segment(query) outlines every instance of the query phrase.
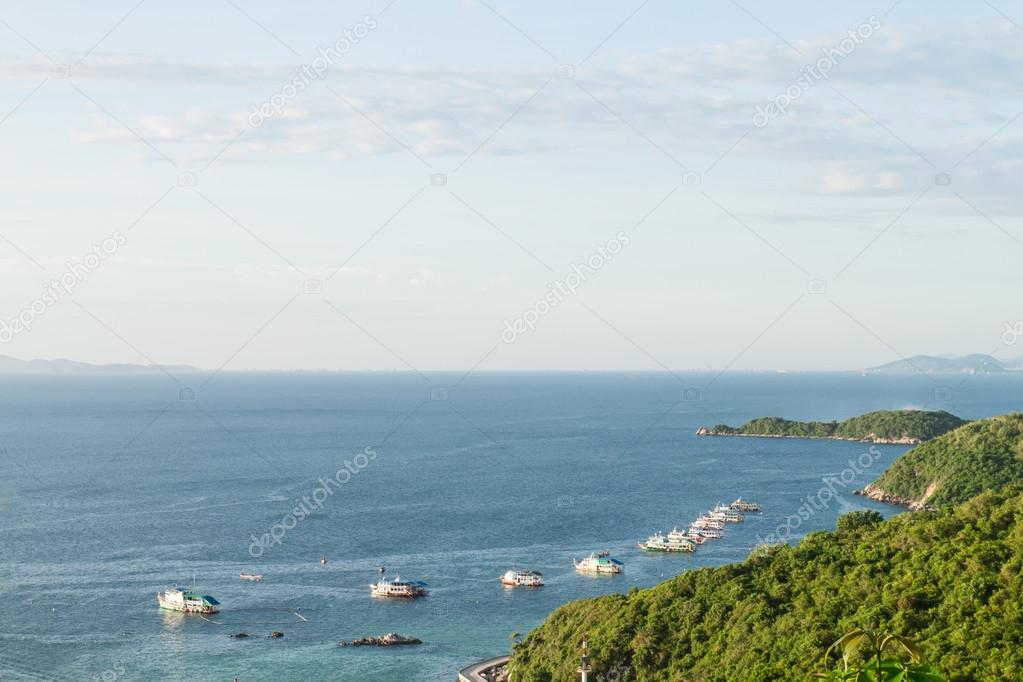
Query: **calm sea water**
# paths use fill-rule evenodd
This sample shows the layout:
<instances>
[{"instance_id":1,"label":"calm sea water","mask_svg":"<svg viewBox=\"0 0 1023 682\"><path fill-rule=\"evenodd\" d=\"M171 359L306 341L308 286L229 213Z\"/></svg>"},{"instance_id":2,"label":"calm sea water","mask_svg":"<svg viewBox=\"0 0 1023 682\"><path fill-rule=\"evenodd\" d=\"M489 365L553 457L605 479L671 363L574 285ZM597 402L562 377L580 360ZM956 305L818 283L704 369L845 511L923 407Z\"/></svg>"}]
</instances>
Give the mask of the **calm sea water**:
<instances>
[{"instance_id":1,"label":"calm sea water","mask_svg":"<svg viewBox=\"0 0 1023 682\"><path fill-rule=\"evenodd\" d=\"M566 600L647 586L686 570L741 559L822 486L821 477L838 475L866 446L840 442L694 437L700 425L770 414L802 419L833 419L884 408L946 409L971 419L1018 409L1023 377L868 376L850 374L724 375L693 400L683 400L684 388L706 386L711 375L623 374L474 374L456 386L456 374L223 374L200 390L196 377L0 377L0 427L3 469L0 487L0 679L123 680L452 680L459 666L508 651L510 633L528 631ZM635 546L649 534L686 523L714 503L741 496L761 501L766 509L690 556L647 556ZM199 589L220 599L224 611L208 620L159 611L154 594L165 586L190 583L194 575ZM373 600L367 589L381 563L404 577L429 582L431 595L414 603ZM596 579L573 574L572 559L606 547L627 564L624 576ZM338 648L337 641L390 631L418 636L425 645L402 650ZM252 541L282 521L302 497L316 495L323 506L285 532L280 543L262 549ZM838 514L866 507L892 512L840 490L837 498L795 532L832 528ZM503 590L497 578L512 567L541 570L548 586L535 590ZM878 461L851 485L866 484L906 448L885 446ZM326 496L315 491L347 462L352 472ZM261 584L239 581L241 570L262 573ZM272 629L286 633L280 641L265 638ZM354 459L368 447L376 457ZM179 399L190 385L195 399Z\"/></svg>"}]
</instances>

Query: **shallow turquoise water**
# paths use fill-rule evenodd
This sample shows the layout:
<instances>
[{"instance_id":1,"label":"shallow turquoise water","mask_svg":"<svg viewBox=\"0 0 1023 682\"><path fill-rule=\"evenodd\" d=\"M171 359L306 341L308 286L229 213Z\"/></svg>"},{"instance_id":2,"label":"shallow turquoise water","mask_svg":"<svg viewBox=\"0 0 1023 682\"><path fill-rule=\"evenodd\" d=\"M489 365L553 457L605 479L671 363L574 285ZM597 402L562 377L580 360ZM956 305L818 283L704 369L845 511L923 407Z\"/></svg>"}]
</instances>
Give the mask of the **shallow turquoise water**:
<instances>
[{"instance_id":1,"label":"shallow turquoise water","mask_svg":"<svg viewBox=\"0 0 1023 682\"><path fill-rule=\"evenodd\" d=\"M646 586L690 568L740 560L822 486L821 477L837 475L867 449L856 443L694 437L697 426L770 414L796 418L838 419L874 409L922 406L977 418L1018 409L1021 377L861 377L853 374L725 375L694 400L682 400L686 386L706 386L712 375L620 374L477 374L457 386L458 374L223 374L199 390L199 377L4 377L0 405L4 474L0 482L0 595L7 607L0 617L0 679L111 680L451 680L459 666L507 651L512 631L528 631L565 600ZM760 501L766 508L692 556L647 556L635 546L650 533L686 523L704 509L740 495ZM223 611L209 621L159 611L154 594L165 585L189 583L194 575L200 588L222 601ZM431 596L415 602L375 601L367 591L379 565L430 584ZM605 547L627 563L624 576L596 579L573 574L572 558ZM425 640L420 648L397 650L340 649L336 642L391 630ZM302 499L316 494L323 504L284 533L280 543L250 552L254 536L269 532ZM839 513L866 506L892 512L839 489L837 498L794 532L832 527ZM538 590L504 591L497 578L511 567L540 569L548 585ZM849 488L867 483L906 448L887 446ZM350 461L354 462L327 496L314 491ZM262 584L239 581L241 570L265 574ZM935 388L952 387L952 401L935 401ZM181 387L193 388L195 400L179 400ZM286 632L283 640L265 639L272 629ZM245 641L227 637L240 630L254 635ZM375 458L352 461L369 446Z\"/></svg>"}]
</instances>

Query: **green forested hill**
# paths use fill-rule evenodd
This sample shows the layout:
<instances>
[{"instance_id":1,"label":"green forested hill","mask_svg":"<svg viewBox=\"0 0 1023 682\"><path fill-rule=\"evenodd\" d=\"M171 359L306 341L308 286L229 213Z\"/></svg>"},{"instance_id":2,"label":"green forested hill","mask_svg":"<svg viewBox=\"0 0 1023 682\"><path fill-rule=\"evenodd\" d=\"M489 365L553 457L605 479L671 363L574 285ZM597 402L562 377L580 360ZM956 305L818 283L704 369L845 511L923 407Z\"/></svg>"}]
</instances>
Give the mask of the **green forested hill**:
<instances>
[{"instance_id":1,"label":"green forested hill","mask_svg":"<svg viewBox=\"0 0 1023 682\"><path fill-rule=\"evenodd\" d=\"M932 441L919 446L901 456L867 489L892 497L902 498L937 506L959 503L985 490L998 488L1012 482L1023 480L1023 414L1015 413L968 424Z\"/></svg>"},{"instance_id":2,"label":"green forested hill","mask_svg":"<svg viewBox=\"0 0 1023 682\"><path fill-rule=\"evenodd\" d=\"M1023 488L984 494L955 509L900 515L884 523L876 514L858 513L841 518L838 533L811 533L796 547L780 546L740 564L690 571L650 589L572 602L558 609L514 651L513 679L528 682L574 680L582 634L588 633L594 672L628 668L630 680L754 681L810 679L828 645L845 631L856 626L889 629L914 639L950 681L1023 679Z\"/></svg>"},{"instance_id":3,"label":"green forested hill","mask_svg":"<svg viewBox=\"0 0 1023 682\"><path fill-rule=\"evenodd\" d=\"M951 682L1023 680L1023 414L1012 414L970 423L902 454L872 487L889 494L918 500L927 495L938 511L901 514L885 522L875 513L860 512L840 517L836 533L811 533L796 547L776 546L739 564L688 572L649 589L564 604L515 648L512 665L518 681L533 682L573 679L582 635L587 632L595 671L628 669L636 680L753 681L810 679L831 642L853 626L893 631L916 641Z\"/></svg>"},{"instance_id":4,"label":"green forested hill","mask_svg":"<svg viewBox=\"0 0 1023 682\"><path fill-rule=\"evenodd\" d=\"M735 427L719 424L706 431L706 435L744 435L789 437L834 438L879 441L925 441L941 435L968 422L945 411L899 410L885 410L872 412L842 421L822 422L818 421L802 422L773 417L763 417L750 420L740 427Z\"/></svg>"}]
</instances>

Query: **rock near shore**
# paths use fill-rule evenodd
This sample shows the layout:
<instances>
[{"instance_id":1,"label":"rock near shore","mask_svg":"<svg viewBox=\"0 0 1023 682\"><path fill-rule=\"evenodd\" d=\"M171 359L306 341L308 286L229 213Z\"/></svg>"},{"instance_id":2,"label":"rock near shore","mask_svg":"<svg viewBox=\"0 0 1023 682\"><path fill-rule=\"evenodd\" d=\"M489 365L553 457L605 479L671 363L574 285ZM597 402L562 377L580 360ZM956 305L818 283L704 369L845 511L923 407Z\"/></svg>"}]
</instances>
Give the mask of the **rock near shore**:
<instances>
[{"instance_id":1,"label":"rock near shore","mask_svg":"<svg viewBox=\"0 0 1023 682\"><path fill-rule=\"evenodd\" d=\"M482 675L488 682L510 682L510 673L507 664L503 664L483 672Z\"/></svg>"},{"instance_id":2,"label":"rock near shore","mask_svg":"<svg viewBox=\"0 0 1023 682\"><path fill-rule=\"evenodd\" d=\"M366 637L349 641L341 641L338 645L342 647L353 646L375 646L382 647L402 645L415 645L423 643L420 639L413 637L407 637L393 632L377 637Z\"/></svg>"}]
</instances>

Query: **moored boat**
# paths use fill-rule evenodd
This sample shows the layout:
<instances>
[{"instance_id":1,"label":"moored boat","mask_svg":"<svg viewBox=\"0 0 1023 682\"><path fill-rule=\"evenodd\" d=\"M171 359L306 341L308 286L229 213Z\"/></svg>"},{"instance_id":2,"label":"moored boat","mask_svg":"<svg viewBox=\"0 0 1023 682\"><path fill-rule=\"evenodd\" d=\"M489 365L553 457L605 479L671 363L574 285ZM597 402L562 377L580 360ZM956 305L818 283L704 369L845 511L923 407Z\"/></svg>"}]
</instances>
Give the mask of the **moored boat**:
<instances>
[{"instance_id":1,"label":"moored boat","mask_svg":"<svg viewBox=\"0 0 1023 682\"><path fill-rule=\"evenodd\" d=\"M690 526L694 528L701 528L717 530L722 530L723 532L725 526L723 521L716 520L706 515L702 515L695 520Z\"/></svg>"},{"instance_id":2,"label":"moored boat","mask_svg":"<svg viewBox=\"0 0 1023 682\"><path fill-rule=\"evenodd\" d=\"M713 520L726 523L735 523L742 522L744 519L743 515L736 511L729 509L721 511L716 510L709 513L708 517Z\"/></svg>"},{"instance_id":3,"label":"moored boat","mask_svg":"<svg viewBox=\"0 0 1023 682\"><path fill-rule=\"evenodd\" d=\"M692 526L689 531L706 539L716 539L724 537L724 532L722 529L707 527Z\"/></svg>"},{"instance_id":4,"label":"moored boat","mask_svg":"<svg viewBox=\"0 0 1023 682\"><path fill-rule=\"evenodd\" d=\"M685 538L693 542L697 545L701 545L705 543L708 538L698 533L694 530L690 528L685 531L680 531L680 535Z\"/></svg>"},{"instance_id":5,"label":"moored boat","mask_svg":"<svg viewBox=\"0 0 1023 682\"><path fill-rule=\"evenodd\" d=\"M667 536L668 540L674 542L689 542L697 545L701 544L706 540L703 537L695 534L690 531L681 531L675 526Z\"/></svg>"},{"instance_id":6,"label":"moored boat","mask_svg":"<svg viewBox=\"0 0 1023 682\"><path fill-rule=\"evenodd\" d=\"M187 613L210 614L218 613L220 603L210 595L203 595L185 588L166 588L162 593L158 592L157 597L160 608Z\"/></svg>"},{"instance_id":7,"label":"moored boat","mask_svg":"<svg viewBox=\"0 0 1023 682\"><path fill-rule=\"evenodd\" d=\"M382 576L378 582L370 585L371 592L372 596L407 598L413 598L425 596L428 594L426 583L415 581L404 581L397 575L392 581Z\"/></svg>"},{"instance_id":8,"label":"moored boat","mask_svg":"<svg viewBox=\"0 0 1023 682\"><path fill-rule=\"evenodd\" d=\"M741 512L762 512L762 507L759 503L747 501L740 497L730 505L731 509Z\"/></svg>"},{"instance_id":9,"label":"moored boat","mask_svg":"<svg viewBox=\"0 0 1023 682\"><path fill-rule=\"evenodd\" d=\"M621 574L624 568L624 564L618 560L610 557L609 555L601 556L592 552L590 556L585 558L580 561L573 559L573 564L578 572L593 574Z\"/></svg>"},{"instance_id":10,"label":"moored boat","mask_svg":"<svg viewBox=\"0 0 1023 682\"><path fill-rule=\"evenodd\" d=\"M544 585L542 574L536 571L523 571L509 570L502 576L501 581L502 585L509 587L538 587Z\"/></svg>"},{"instance_id":11,"label":"moored boat","mask_svg":"<svg viewBox=\"0 0 1023 682\"><path fill-rule=\"evenodd\" d=\"M687 538L683 537L676 529L673 533L666 536L659 532L651 536L644 542L639 544L639 547L647 551L662 552L693 552L695 549L695 543Z\"/></svg>"}]
</instances>

